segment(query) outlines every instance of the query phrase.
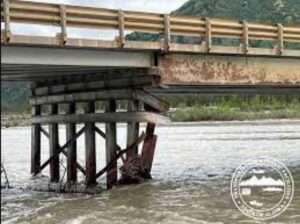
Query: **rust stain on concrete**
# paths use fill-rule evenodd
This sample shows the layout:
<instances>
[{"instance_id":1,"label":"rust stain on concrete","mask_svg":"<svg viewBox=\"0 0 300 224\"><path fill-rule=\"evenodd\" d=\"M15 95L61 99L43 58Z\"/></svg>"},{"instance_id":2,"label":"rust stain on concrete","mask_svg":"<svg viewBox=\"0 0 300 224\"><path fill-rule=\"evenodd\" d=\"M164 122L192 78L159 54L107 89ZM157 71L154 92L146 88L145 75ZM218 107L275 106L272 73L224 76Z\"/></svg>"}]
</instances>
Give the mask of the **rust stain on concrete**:
<instances>
[{"instance_id":1,"label":"rust stain on concrete","mask_svg":"<svg viewBox=\"0 0 300 224\"><path fill-rule=\"evenodd\" d=\"M210 84L217 85L221 84L228 85L262 85L266 84L277 85L300 85L300 59L294 58L249 57L233 56L207 55L171 54L160 57L159 64L162 76L162 81L164 84L201 85Z\"/></svg>"}]
</instances>

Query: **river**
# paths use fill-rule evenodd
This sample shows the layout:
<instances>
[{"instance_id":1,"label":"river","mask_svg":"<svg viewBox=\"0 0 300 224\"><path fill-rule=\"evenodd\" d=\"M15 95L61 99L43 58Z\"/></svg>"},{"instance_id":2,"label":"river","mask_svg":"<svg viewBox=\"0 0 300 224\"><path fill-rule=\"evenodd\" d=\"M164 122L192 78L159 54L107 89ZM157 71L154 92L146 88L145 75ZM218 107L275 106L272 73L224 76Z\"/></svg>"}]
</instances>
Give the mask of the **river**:
<instances>
[{"instance_id":1,"label":"river","mask_svg":"<svg viewBox=\"0 0 300 224\"><path fill-rule=\"evenodd\" d=\"M30 178L29 174L30 156L30 127L21 127L2 129L1 140L1 151L2 159L7 171L12 189L1 189L1 219L2 223L71 224L91 224L95 223L108 224L141 223L200 224L213 223L217 224L238 223L265 223L263 222L255 222L250 218L245 217L235 206L230 196L230 183L232 174L242 161L263 156L273 157L286 164L294 176L295 184L295 192L293 201L287 211L272 221L274 223L300 223L300 121L285 121L279 122L266 121L262 122L208 122L188 124L176 124L158 127L156 131L159 137L152 173L154 179L139 185L120 187L95 195L44 193L25 190ZM104 141L97 137L98 152L97 150L98 170L104 165ZM121 124L118 128L118 140L121 146L125 145L125 126ZM79 140L79 162L84 164L83 136ZM46 159L48 155L48 146L44 140L42 159ZM64 142L64 129L63 126L60 130L60 137ZM98 181L104 182L103 178Z\"/></svg>"}]
</instances>

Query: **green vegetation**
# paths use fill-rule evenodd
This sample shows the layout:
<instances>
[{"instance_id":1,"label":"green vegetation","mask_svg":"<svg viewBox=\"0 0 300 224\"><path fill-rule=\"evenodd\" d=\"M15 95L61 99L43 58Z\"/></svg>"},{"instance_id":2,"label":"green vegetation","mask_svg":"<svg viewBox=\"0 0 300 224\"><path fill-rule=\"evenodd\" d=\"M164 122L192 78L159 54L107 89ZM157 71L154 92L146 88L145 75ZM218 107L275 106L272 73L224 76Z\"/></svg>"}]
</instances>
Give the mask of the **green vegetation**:
<instances>
[{"instance_id":1,"label":"green vegetation","mask_svg":"<svg viewBox=\"0 0 300 224\"><path fill-rule=\"evenodd\" d=\"M30 110L29 100L30 92L29 84L24 82L1 82L1 111L4 112L11 112L18 113L29 112Z\"/></svg>"},{"instance_id":2,"label":"green vegetation","mask_svg":"<svg viewBox=\"0 0 300 224\"><path fill-rule=\"evenodd\" d=\"M277 24L275 23L291 24L300 23L300 7L299 0L231 0L190 0L177 10L173 13L179 15L191 15L209 17L215 17L233 19L239 20L258 21L258 22L262 21L268 23Z\"/></svg>"},{"instance_id":3,"label":"green vegetation","mask_svg":"<svg viewBox=\"0 0 300 224\"><path fill-rule=\"evenodd\" d=\"M268 119L300 119L300 96L256 96L252 97L232 96L215 97L193 96L186 99L170 98L171 106L177 108L176 111L170 114L173 121L193 121L216 120L245 120Z\"/></svg>"}]
</instances>

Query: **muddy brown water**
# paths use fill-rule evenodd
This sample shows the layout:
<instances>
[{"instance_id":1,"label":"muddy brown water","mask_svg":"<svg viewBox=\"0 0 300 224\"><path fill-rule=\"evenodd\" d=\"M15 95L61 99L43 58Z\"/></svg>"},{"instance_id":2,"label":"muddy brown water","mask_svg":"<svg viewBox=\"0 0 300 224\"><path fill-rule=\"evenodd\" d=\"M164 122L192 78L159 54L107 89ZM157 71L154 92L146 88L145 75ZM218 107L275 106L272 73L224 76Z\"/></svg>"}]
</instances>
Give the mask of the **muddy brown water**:
<instances>
[{"instance_id":1,"label":"muddy brown water","mask_svg":"<svg viewBox=\"0 0 300 224\"><path fill-rule=\"evenodd\" d=\"M195 224L222 223L300 223L300 121L285 121L277 122L269 121L267 122L211 122L187 124L174 124L170 126L159 127L156 132L159 136L153 169L153 180L139 185L113 188L113 190L96 195L43 193L26 190L30 178L29 174L30 154L30 127L2 129L1 150L2 158L7 170L12 189L1 189L1 223L29 223L46 224L50 223L65 224L88 224L99 223L103 224L146 223ZM240 213L232 201L230 193L230 180L235 169L243 160L266 156L278 159L288 166L295 179L295 193L294 198L288 210L276 219L266 222L256 222ZM97 154L98 170L104 165L104 141L97 136ZM126 138L124 125L119 125L118 130L118 141L124 147ZM79 162L84 164L84 156L83 140L82 136L79 140ZM44 138L42 160L47 159L48 144ZM63 126L60 130L60 137L64 143L64 129ZM97 180L104 184L104 179ZM49 174L46 169L44 175Z\"/></svg>"}]
</instances>

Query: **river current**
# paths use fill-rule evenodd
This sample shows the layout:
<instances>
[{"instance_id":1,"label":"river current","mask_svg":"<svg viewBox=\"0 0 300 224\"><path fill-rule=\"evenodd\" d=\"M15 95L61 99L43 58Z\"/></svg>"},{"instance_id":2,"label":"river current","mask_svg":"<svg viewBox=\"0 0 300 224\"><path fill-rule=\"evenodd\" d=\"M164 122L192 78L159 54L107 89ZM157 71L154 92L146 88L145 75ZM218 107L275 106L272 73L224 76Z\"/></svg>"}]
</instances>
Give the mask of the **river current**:
<instances>
[{"instance_id":1,"label":"river current","mask_svg":"<svg viewBox=\"0 0 300 224\"><path fill-rule=\"evenodd\" d=\"M88 224L99 223L103 224L146 223L194 224L261 223L288 223L295 224L300 223L300 121L263 121L261 122L209 122L184 124L176 123L169 126L161 126L157 128L158 142L152 172L153 180L137 185L117 187L109 191L105 191L97 195L44 193L31 191L26 188L30 179L29 171L30 159L30 127L21 127L2 129L1 140L1 158L7 171L12 189L1 189L1 223L72 224ZM290 169L295 181L295 192L293 201L285 213L271 221L265 222L259 222L245 216L235 207L230 194L230 185L232 174L242 161L258 158L263 156L272 157L281 161ZM104 140L97 136L97 154L98 170L104 165ZM121 124L118 128L118 141L121 146L125 146L126 134L126 126ZM79 162L84 165L84 138L80 137L78 145ZM48 147L46 139L43 139L43 147L42 160L45 161L48 155ZM64 143L65 133L64 127L60 127L60 134L61 142ZM104 178L97 180L104 183ZM44 175L49 174L46 169Z\"/></svg>"}]
</instances>

